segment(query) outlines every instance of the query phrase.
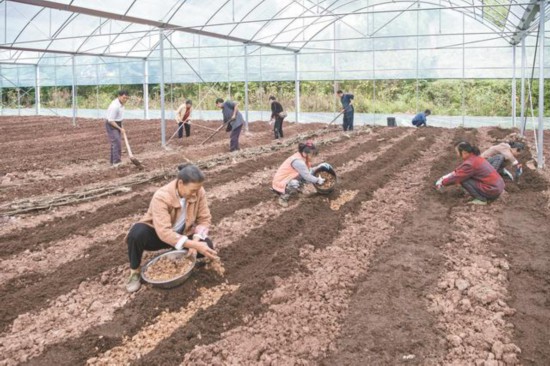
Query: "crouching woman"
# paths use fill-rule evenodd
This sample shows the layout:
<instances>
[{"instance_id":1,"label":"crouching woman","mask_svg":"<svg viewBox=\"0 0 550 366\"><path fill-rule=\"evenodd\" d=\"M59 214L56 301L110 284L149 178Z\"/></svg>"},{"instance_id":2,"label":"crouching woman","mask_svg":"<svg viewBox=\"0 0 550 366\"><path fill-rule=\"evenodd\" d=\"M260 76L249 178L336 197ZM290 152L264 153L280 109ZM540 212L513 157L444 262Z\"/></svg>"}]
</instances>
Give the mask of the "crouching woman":
<instances>
[{"instance_id":1,"label":"crouching woman","mask_svg":"<svg viewBox=\"0 0 550 366\"><path fill-rule=\"evenodd\" d=\"M205 178L201 170L193 164L180 165L176 179L156 191L151 201L148 211L140 221L132 226L126 238L130 264L130 277L127 284L127 292L134 292L140 289L140 266L144 250L155 251L174 248L178 249L189 248L191 256L197 254L198 258L205 257L216 259L217 255L212 242L208 237L208 232L211 221L211 215L209 210L203 185Z\"/></svg>"},{"instance_id":2,"label":"crouching woman","mask_svg":"<svg viewBox=\"0 0 550 366\"><path fill-rule=\"evenodd\" d=\"M463 161L453 172L439 179L436 183L436 188L440 190L445 186L449 186L455 184L460 184L473 198L470 204L486 205L488 201L496 200L504 190L505 185L501 176L489 162L480 156L480 152L478 148L467 142L461 142L454 147L458 155Z\"/></svg>"},{"instance_id":3,"label":"crouching woman","mask_svg":"<svg viewBox=\"0 0 550 366\"><path fill-rule=\"evenodd\" d=\"M305 182L322 185L325 182L323 178L314 176L312 173L317 167L311 169L311 161L312 157L318 154L317 147L310 141L299 144L297 152L286 159L278 169L274 176L272 183L272 189L279 194L279 204L284 207L287 207L290 196L300 193ZM330 164L323 163L318 166L325 165L330 169Z\"/></svg>"}]
</instances>

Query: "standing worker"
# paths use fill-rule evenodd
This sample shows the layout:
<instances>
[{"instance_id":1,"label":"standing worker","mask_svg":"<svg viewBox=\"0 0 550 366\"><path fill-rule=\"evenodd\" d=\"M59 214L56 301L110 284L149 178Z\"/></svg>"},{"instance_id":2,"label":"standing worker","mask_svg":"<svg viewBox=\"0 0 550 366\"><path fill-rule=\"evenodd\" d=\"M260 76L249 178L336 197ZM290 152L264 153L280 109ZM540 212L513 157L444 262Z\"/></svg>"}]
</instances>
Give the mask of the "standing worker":
<instances>
[{"instance_id":1,"label":"standing worker","mask_svg":"<svg viewBox=\"0 0 550 366\"><path fill-rule=\"evenodd\" d=\"M480 205L486 205L488 201L497 199L504 190L505 185L503 179L488 161L481 157L479 149L467 142L461 142L454 147L458 155L463 161L453 172L442 177L436 182L436 188L441 191L445 186L449 186L455 184L460 184L474 199L468 203Z\"/></svg>"},{"instance_id":2,"label":"standing worker","mask_svg":"<svg viewBox=\"0 0 550 366\"><path fill-rule=\"evenodd\" d=\"M343 121L343 131L353 131L354 115L354 109L353 102L354 96L353 94L345 93L341 90L337 90L337 95L340 99L342 106L342 110L340 112L344 114Z\"/></svg>"},{"instance_id":3,"label":"standing worker","mask_svg":"<svg viewBox=\"0 0 550 366\"><path fill-rule=\"evenodd\" d=\"M110 163L112 167L117 167L121 165L121 135L126 131L122 128L124 105L129 98L128 92L124 90L120 90L118 93L118 97L113 100L109 106L107 111L105 124L107 133L110 143Z\"/></svg>"},{"instance_id":4,"label":"standing worker","mask_svg":"<svg viewBox=\"0 0 550 366\"><path fill-rule=\"evenodd\" d=\"M227 132L231 131L230 138L230 150L231 152L240 150L239 145L239 139L242 128L244 123L244 119L238 108L239 103L230 101L224 101L221 97L216 100L216 106L222 110L223 119L223 123L228 125L226 130Z\"/></svg>"},{"instance_id":5,"label":"standing worker","mask_svg":"<svg viewBox=\"0 0 550 366\"><path fill-rule=\"evenodd\" d=\"M311 172L324 165L328 168L331 168L329 164L323 163L311 170L311 158L318 154L318 150L312 141L307 141L298 145L298 152L286 159L276 172L272 182L272 189L279 194L279 204L284 207L287 207L290 196L300 193L305 182L321 185L326 181L323 178L314 176Z\"/></svg>"},{"instance_id":6,"label":"standing worker","mask_svg":"<svg viewBox=\"0 0 550 366\"><path fill-rule=\"evenodd\" d=\"M418 113L414 118L413 117L412 124L417 127L421 127L422 126L427 127L427 121L426 117L430 115L431 115L431 110L427 109L423 112Z\"/></svg>"},{"instance_id":7,"label":"standing worker","mask_svg":"<svg viewBox=\"0 0 550 366\"><path fill-rule=\"evenodd\" d=\"M178 126L178 138L183 138L183 128L185 128L185 136L189 138L191 131L190 119L192 110L192 100L188 99L185 103L180 105L177 110L175 118Z\"/></svg>"},{"instance_id":8,"label":"standing worker","mask_svg":"<svg viewBox=\"0 0 550 366\"><path fill-rule=\"evenodd\" d=\"M270 96L269 99L271 106L272 115L271 116L271 120L270 125L274 120L274 135L276 140L282 138L283 138L283 122L284 118L283 111L284 111L282 105L276 100L275 96Z\"/></svg>"},{"instance_id":9,"label":"standing worker","mask_svg":"<svg viewBox=\"0 0 550 366\"><path fill-rule=\"evenodd\" d=\"M211 215L209 210L203 185L205 178L201 170L193 164L185 164L178 167L177 178L159 189L154 194L147 212L141 220L132 226L126 238L130 264L130 277L127 284L127 292L134 292L140 289L140 266L144 250L155 251L174 248L178 250L188 248L191 255L195 255L199 258L207 257L211 259L218 258L212 242L208 237L209 226L211 222Z\"/></svg>"},{"instance_id":10,"label":"standing worker","mask_svg":"<svg viewBox=\"0 0 550 366\"><path fill-rule=\"evenodd\" d=\"M522 164L517 159L521 152L526 146L521 142L511 141L509 142L504 142L491 147L482 153L481 157L485 158L501 175L506 175L512 180L514 180L514 176L506 167L510 166L515 168L515 178L517 179L523 173Z\"/></svg>"}]
</instances>

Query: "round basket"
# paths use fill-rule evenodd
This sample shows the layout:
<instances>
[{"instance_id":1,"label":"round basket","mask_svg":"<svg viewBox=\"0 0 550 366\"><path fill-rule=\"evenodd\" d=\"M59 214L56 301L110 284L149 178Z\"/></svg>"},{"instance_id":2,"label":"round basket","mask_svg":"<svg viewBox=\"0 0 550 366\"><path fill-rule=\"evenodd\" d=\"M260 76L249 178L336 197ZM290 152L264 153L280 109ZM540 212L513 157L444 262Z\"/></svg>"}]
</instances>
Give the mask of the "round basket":
<instances>
[{"instance_id":1,"label":"round basket","mask_svg":"<svg viewBox=\"0 0 550 366\"><path fill-rule=\"evenodd\" d=\"M324 186L322 187L316 184L314 184L314 186L316 190L319 194L329 194L333 192L337 184L337 176L335 171L331 168L327 168L323 166L322 166L318 168L313 172L313 175L318 176L320 172L325 172L333 176L334 177L332 185L328 187Z\"/></svg>"},{"instance_id":2,"label":"round basket","mask_svg":"<svg viewBox=\"0 0 550 366\"><path fill-rule=\"evenodd\" d=\"M169 251L158 256L154 258L149 261L142 267L141 272L141 276L144 281L156 287L165 288L172 288L181 285L188 278L189 278L195 266L196 262L196 258L192 257L193 264L188 271L178 276L168 280L164 280L160 281L151 279L147 277L147 269L156 263L160 259L164 257L171 257L177 259L188 256L188 250L184 249L182 250L177 250Z\"/></svg>"}]
</instances>

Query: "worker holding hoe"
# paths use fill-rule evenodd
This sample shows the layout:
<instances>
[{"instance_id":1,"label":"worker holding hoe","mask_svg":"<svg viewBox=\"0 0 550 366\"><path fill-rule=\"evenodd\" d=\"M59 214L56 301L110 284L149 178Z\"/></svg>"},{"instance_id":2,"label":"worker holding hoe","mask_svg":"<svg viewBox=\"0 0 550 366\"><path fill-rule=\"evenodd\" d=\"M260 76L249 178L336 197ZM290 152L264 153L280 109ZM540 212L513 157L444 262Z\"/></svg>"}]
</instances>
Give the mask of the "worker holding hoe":
<instances>
[{"instance_id":1,"label":"worker holding hoe","mask_svg":"<svg viewBox=\"0 0 550 366\"><path fill-rule=\"evenodd\" d=\"M111 166L116 168L122 164L121 159L121 141L122 135L125 131L122 126L124 106L129 98L128 92L124 90L118 91L118 96L112 101L107 110L105 126L110 143L110 162Z\"/></svg>"},{"instance_id":2,"label":"worker holding hoe","mask_svg":"<svg viewBox=\"0 0 550 366\"><path fill-rule=\"evenodd\" d=\"M190 138L191 128L191 120L190 120L192 109L192 100L188 99L185 103L180 105L176 111L175 116L176 121L178 126L178 138L183 138L183 129L185 129L185 136Z\"/></svg>"},{"instance_id":3,"label":"worker holding hoe","mask_svg":"<svg viewBox=\"0 0 550 366\"><path fill-rule=\"evenodd\" d=\"M224 124L227 124L226 132L231 132L230 137L230 150L231 152L240 150L239 145L239 139L242 128L244 124L244 119L241 113L238 109L239 102L224 101L221 97L216 100L216 106L222 110L223 120Z\"/></svg>"},{"instance_id":4,"label":"worker holding hoe","mask_svg":"<svg viewBox=\"0 0 550 366\"><path fill-rule=\"evenodd\" d=\"M353 102L354 96L353 94L345 93L341 90L337 90L337 95L340 99L342 106L342 110L340 112L344 114L343 121L343 131L353 131L354 115L354 109Z\"/></svg>"},{"instance_id":5,"label":"worker holding hoe","mask_svg":"<svg viewBox=\"0 0 550 366\"><path fill-rule=\"evenodd\" d=\"M523 149L524 151L525 146L522 142L514 141L505 142L492 146L481 154L481 157L485 158L500 174L508 177L512 180L519 178L523 172L522 165L517 159ZM513 174L505 167L510 167L515 168L515 178Z\"/></svg>"},{"instance_id":6,"label":"worker holding hoe","mask_svg":"<svg viewBox=\"0 0 550 366\"><path fill-rule=\"evenodd\" d=\"M480 152L478 148L467 142L461 142L454 147L458 155L463 161L453 172L442 177L435 183L436 189L442 191L443 187L455 184L460 184L465 191L470 194L474 199L468 203L479 205L486 205L488 201L496 200L504 190L505 185L503 179L489 162L480 156Z\"/></svg>"},{"instance_id":7,"label":"worker holding hoe","mask_svg":"<svg viewBox=\"0 0 550 366\"><path fill-rule=\"evenodd\" d=\"M157 190L153 196L148 210L142 219L132 226L126 238L130 264L130 277L127 284L127 292L134 292L140 289L140 268L143 252L174 248L178 250L188 247L190 255L197 255L198 259L206 257L214 260L218 259L213 243L208 237L209 226L211 222L211 217L203 185L205 178L201 170L193 164L185 164L180 166L176 179Z\"/></svg>"},{"instance_id":8,"label":"worker holding hoe","mask_svg":"<svg viewBox=\"0 0 550 366\"><path fill-rule=\"evenodd\" d=\"M279 198L278 203L283 207L287 207L289 198L293 195L300 193L305 182L321 185L326 181L323 178L314 176L312 172L323 166L329 169L333 168L327 163L322 163L312 169L311 166L311 158L318 154L318 150L312 141L307 141L298 145L298 151L284 161L275 174L272 183L272 189L279 194Z\"/></svg>"}]
</instances>

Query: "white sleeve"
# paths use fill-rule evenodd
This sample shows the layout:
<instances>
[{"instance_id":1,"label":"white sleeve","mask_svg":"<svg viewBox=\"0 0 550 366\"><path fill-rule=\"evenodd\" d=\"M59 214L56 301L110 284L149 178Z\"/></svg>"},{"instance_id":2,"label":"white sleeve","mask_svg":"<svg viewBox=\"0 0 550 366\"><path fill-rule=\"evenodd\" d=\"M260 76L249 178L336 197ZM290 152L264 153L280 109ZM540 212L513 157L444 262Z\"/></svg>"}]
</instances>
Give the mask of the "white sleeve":
<instances>
[{"instance_id":1,"label":"white sleeve","mask_svg":"<svg viewBox=\"0 0 550 366\"><path fill-rule=\"evenodd\" d=\"M106 117L109 122L113 122L117 120L116 119L118 108L114 103L113 104L112 102L107 111L107 113Z\"/></svg>"}]
</instances>

